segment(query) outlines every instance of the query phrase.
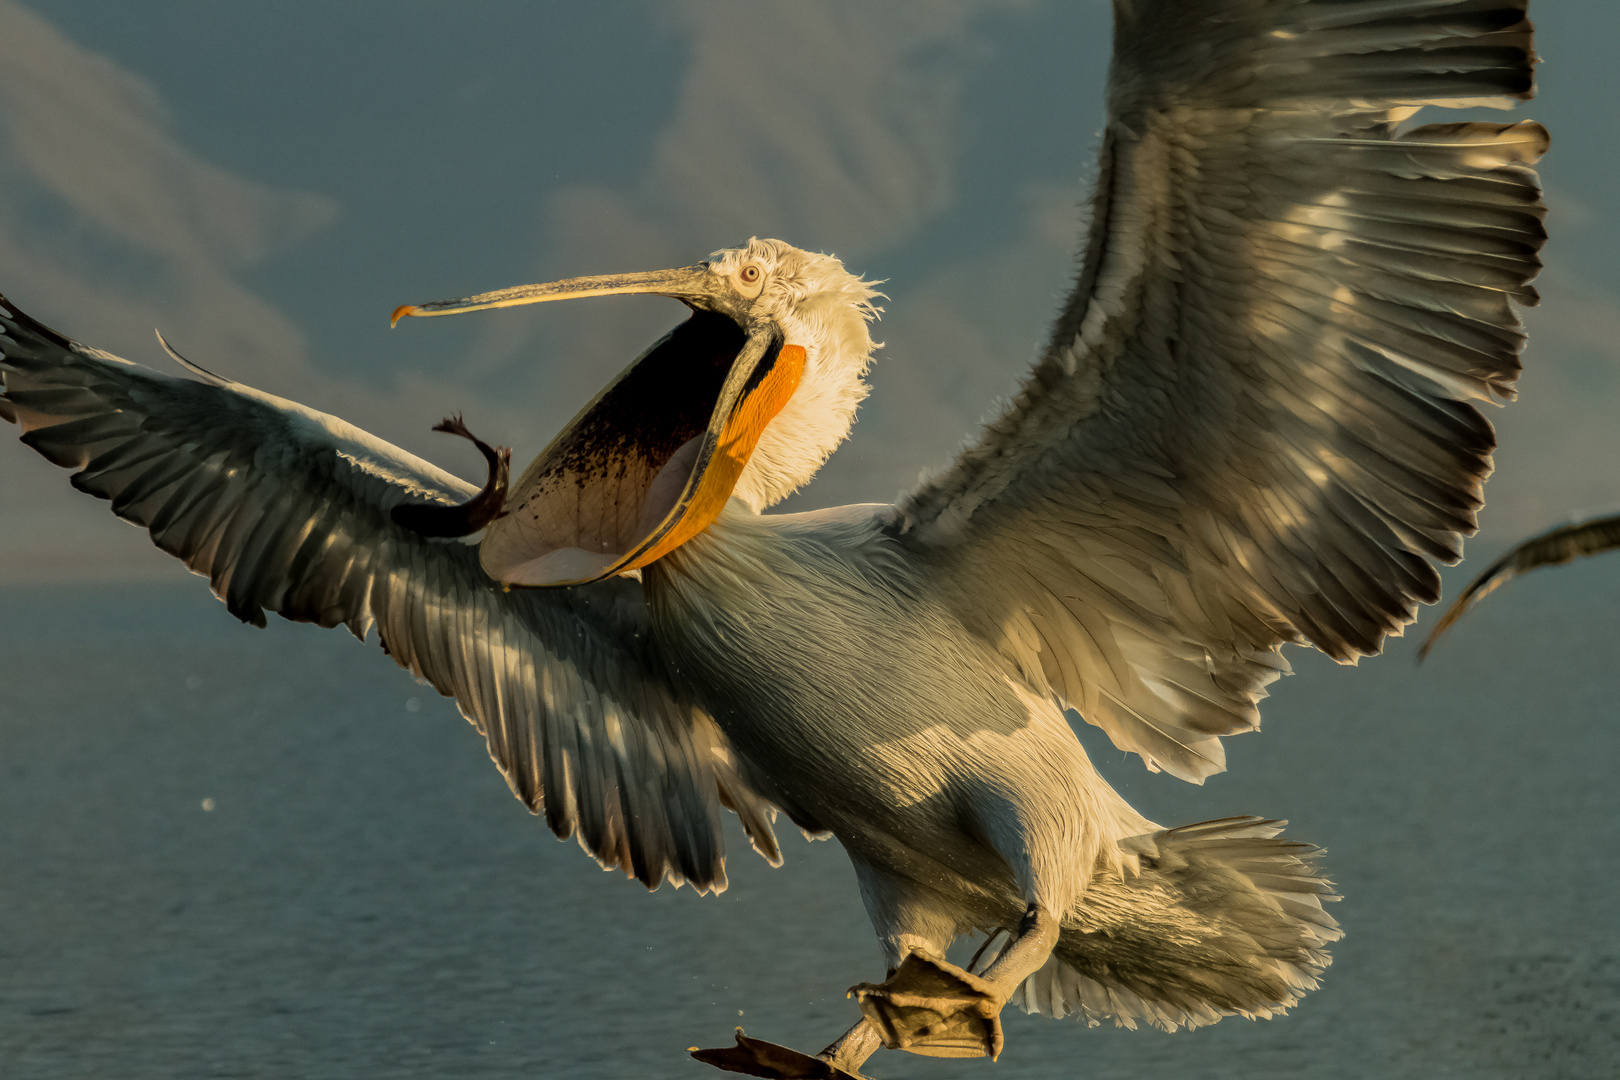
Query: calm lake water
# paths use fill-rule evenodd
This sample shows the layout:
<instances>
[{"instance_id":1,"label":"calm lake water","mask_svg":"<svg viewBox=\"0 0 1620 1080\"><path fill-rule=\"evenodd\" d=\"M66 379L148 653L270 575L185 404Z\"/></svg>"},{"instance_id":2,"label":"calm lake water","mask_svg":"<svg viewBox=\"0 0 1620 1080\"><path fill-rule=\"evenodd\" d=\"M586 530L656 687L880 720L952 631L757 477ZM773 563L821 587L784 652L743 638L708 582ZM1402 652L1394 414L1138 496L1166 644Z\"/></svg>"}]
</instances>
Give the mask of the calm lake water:
<instances>
[{"instance_id":1,"label":"calm lake water","mask_svg":"<svg viewBox=\"0 0 1620 1080\"><path fill-rule=\"evenodd\" d=\"M666 887L654 894L597 868L573 843L559 844L514 801L455 707L343 633L277 623L264 632L236 624L195 578L171 586L0 591L0 1070L7 1080L225 1077L718 1078L684 1056L686 1046L727 1044L733 1026L813 1052L855 1018L844 988L883 973L841 849L786 836L787 866L773 872L733 838L730 891L716 899ZM1292 819L1289 834L1328 846L1328 868L1347 898L1333 909L1347 931L1323 987L1286 1018L1170 1035L1012 1017L1001 1063L937 1061L884 1052L869 1064L877 1077L1125 1078L1612 1077L1620 1073L1620 827L1614 776L1620 763L1620 560L1609 558L1519 581L1489 602L1420 670L1408 640L1355 670L1296 653L1300 674L1277 685L1262 734L1229 742L1233 771L1200 789L1150 775L1087 732L1088 747L1132 800L1167 826L1247 811Z\"/></svg>"}]
</instances>

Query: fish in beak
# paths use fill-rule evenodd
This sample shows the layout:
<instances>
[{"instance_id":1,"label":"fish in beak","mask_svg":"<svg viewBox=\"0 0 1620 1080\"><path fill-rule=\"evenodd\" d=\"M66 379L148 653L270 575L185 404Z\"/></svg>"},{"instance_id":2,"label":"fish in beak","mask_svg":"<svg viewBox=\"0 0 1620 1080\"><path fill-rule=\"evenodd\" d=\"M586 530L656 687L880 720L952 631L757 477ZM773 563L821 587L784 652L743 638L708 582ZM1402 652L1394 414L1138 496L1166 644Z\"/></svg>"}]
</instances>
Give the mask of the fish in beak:
<instances>
[{"instance_id":1,"label":"fish in beak","mask_svg":"<svg viewBox=\"0 0 1620 1080\"><path fill-rule=\"evenodd\" d=\"M691 317L645 351L585 407L525 470L508 495L504 514L488 524L479 548L482 566L495 579L508 586L557 586L583 584L646 566L697 535L719 515L764 430L797 389L806 356L802 346L787 344L775 322L754 315L753 302L701 265L642 274L583 277L396 309L393 318L453 314L562 299L649 292L679 299L692 309Z\"/></svg>"},{"instance_id":2,"label":"fish in beak","mask_svg":"<svg viewBox=\"0 0 1620 1080\"><path fill-rule=\"evenodd\" d=\"M493 448L473 434L458 414L440 421L432 430L458 435L472 442L486 460L488 475L483 489L470 500L460 504L406 502L391 508L390 517L395 523L422 536L437 538L451 538L467 536L479 531L503 514L509 483L510 449L506 447Z\"/></svg>"}]
</instances>

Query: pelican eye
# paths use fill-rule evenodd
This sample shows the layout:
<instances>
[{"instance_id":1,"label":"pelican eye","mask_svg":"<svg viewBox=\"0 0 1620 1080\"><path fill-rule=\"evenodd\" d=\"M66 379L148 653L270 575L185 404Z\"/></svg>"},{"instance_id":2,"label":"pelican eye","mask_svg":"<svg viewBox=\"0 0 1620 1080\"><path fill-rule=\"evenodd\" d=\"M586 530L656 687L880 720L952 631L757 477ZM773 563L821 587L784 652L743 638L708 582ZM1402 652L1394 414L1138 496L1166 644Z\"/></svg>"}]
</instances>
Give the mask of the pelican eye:
<instances>
[{"instance_id":1,"label":"pelican eye","mask_svg":"<svg viewBox=\"0 0 1620 1080\"><path fill-rule=\"evenodd\" d=\"M752 284L760 280L762 272L758 265L751 264L742 268L738 273L739 280L748 284Z\"/></svg>"}]
</instances>

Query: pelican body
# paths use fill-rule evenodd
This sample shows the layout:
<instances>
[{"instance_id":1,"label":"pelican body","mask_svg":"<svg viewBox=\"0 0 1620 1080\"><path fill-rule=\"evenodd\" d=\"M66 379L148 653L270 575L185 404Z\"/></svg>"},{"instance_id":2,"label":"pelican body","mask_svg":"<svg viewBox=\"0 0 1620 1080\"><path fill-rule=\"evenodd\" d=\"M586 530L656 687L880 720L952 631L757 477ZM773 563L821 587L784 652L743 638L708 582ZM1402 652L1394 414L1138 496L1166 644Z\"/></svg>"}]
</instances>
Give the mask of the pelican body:
<instances>
[{"instance_id":1,"label":"pelican body","mask_svg":"<svg viewBox=\"0 0 1620 1080\"><path fill-rule=\"evenodd\" d=\"M1283 1012L1316 984L1337 931L1314 847L1278 837L1280 822L1245 816L1166 830L1138 814L1096 773L1065 717L1070 708L1153 768L1196 782L1224 767L1221 737L1254 729L1267 685L1287 671L1284 644L1311 644L1344 662L1372 652L1440 593L1432 560L1454 561L1473 525L1494 436L1473 402L1510 397L1523 337L1513 303L1532 303L1543 210L1533 168L1547 137L1534 123L1404 125L1423 104L1507 106L1532 94L1525 0L1120 0L1098 190L1080 276L1026 384L948 468L896 501L781 516L766 510L808 481L850 431L872 357L873 288L832 258L759 238L677 270L578 278L399 308L394 321L593 296L650 292L681 300L692 314L597 395L509 487L504 456L479 443L492 472L481 489L333 418L192 367L197 378L164 377L77 344L0 302L1 406L29 444L203 575L236 616L262 625L267 613L378 635L391 657L457 700L520 799L602 862L644 882L725 888L721 810L735 811L758 852L779 862L775 815L840 842L852 859L888 976L853 988L861 1017L816 1057L745 1037L700 1059L759 1076L851 1076L879 1045L937 1056L997 1055L1002 1006L1168 1029ZM977 930L989 940L965 967L944 959L953 940Z\"/></svg>"}]
</instances>

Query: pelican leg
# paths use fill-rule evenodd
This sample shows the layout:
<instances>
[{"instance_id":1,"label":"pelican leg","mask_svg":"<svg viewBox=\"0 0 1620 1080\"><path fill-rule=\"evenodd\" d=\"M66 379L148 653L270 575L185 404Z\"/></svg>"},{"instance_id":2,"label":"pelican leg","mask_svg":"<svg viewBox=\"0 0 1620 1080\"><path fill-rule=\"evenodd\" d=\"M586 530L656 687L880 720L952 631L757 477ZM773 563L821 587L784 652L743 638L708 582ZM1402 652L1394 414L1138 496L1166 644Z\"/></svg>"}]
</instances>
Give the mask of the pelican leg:
<instances>
[{"instance_id":1,"label":"pelican leg","mask_svg":"<svg viewBox=\"0 0 1620 1080\"><path fill-rule=\"evenodd\" d=\"M842 1070L852 1075L859 1076L858 1069L882 1044L882 1036L865 1016L835 1041L816 1055L818 1059L828 1062L833 1068Z\"/></svg>"},{"instance_id":2,"label":"pelican leg","mask_svg":"<svg viewBox=\"0 0 1620 1080\"><path fill-rule=\"evenodd\" d=\"M981 975L973 973L923 950L912 950L883 984L863 983L851 990L885 1047L936 1057L998 1057L1004 1042L999 1013L1015 989L1046 961L1059 936L1059 918L1037 903L1030 904L1011 943Z\"/></svg>"}]
</instances>

